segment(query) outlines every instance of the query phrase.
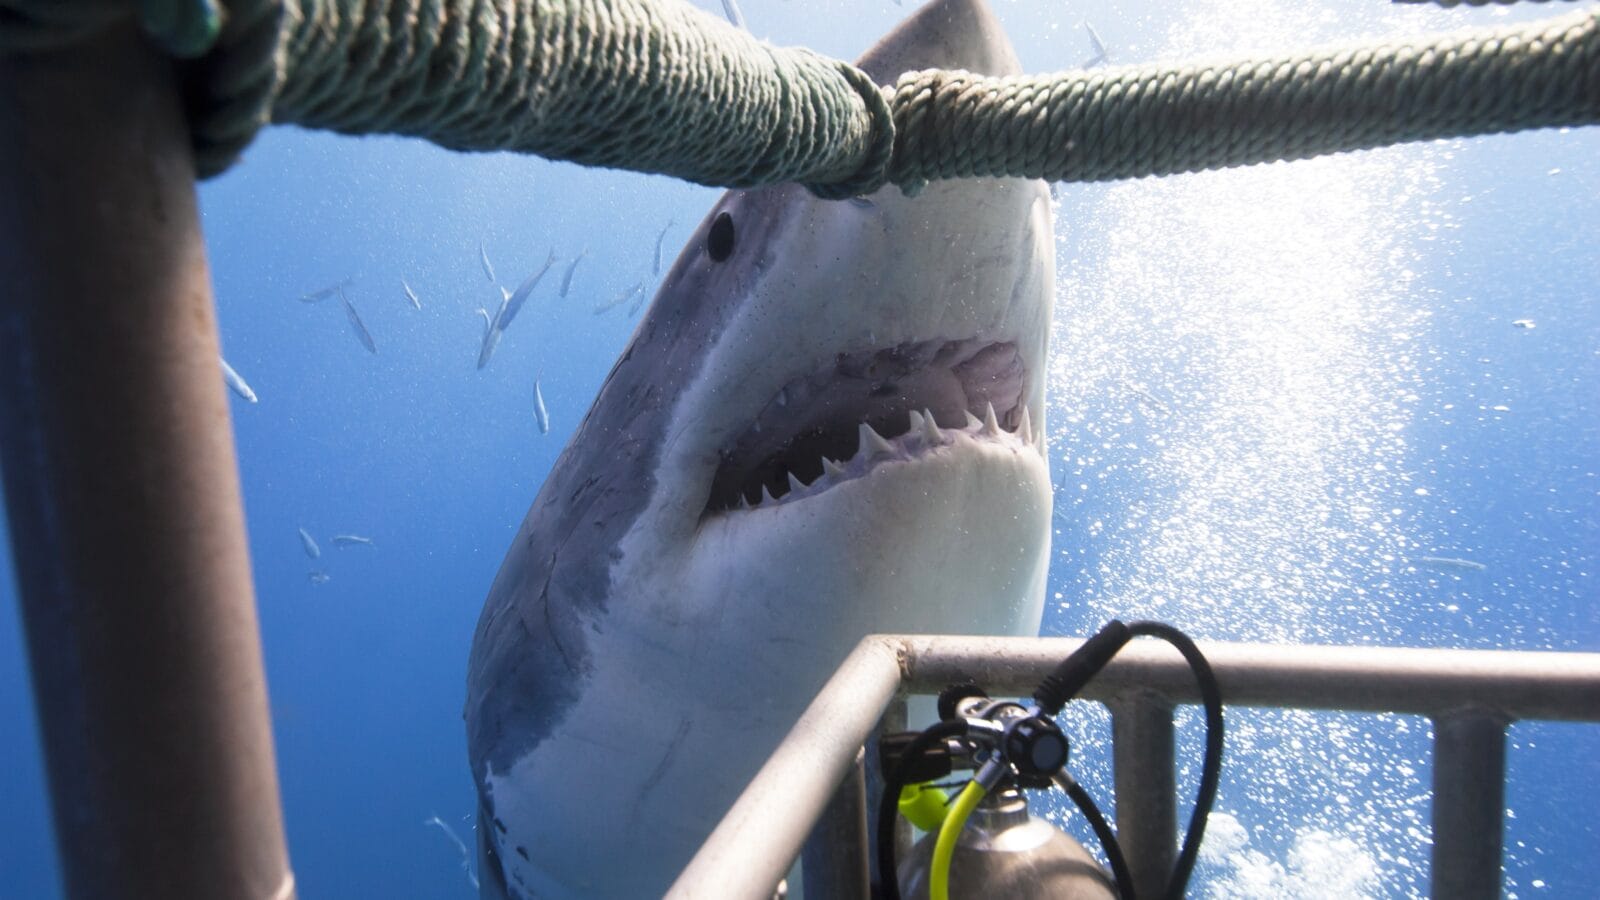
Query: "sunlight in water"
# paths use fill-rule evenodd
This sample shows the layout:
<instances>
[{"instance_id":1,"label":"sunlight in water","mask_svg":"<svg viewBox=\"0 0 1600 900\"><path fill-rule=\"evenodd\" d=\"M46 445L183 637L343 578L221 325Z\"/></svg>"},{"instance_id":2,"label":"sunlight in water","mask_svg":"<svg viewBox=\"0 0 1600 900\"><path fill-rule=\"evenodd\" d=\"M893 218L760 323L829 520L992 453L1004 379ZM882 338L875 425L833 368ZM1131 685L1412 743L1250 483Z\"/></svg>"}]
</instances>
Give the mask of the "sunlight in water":
<instances>
[{"instance_id":1,"label":"sunlight in water","mask_svg":"<svg viewBox=\"0 0 1600 900\"><path fill-rule=\"evenodd\" d=\"M1399 566L1409 547L1398 498L1409 491L1405 434L1417 397L1419 332L1426 324L1425 302L1409 289L1418 252L1410 247L1426 173L1378 154L1118 185L1107 190L1089 220L1099 237L1065 264L1051 380L1060 500L1059 552L1084 566L1079 595L1065 598L1065 614L1085 625L1133 607L1208 634L1258 640L1324 640L1383 634L1387 617L1367 591Z\"/></svg>"},{"instance_id":2,"label":"sunlight in water","mask_svg":"<svg viewBox=\"0 0 1600 900\"><path fill-rule=\"evenodd\" d=\"M1429 239L1452 224L1432 206L1437 150L1410 149L1064 190L1059 208L1058 308L1048 388L1056 504L1054 603L1044 626L1050 633L1087 634L1108 618L1161 618L1204 638L1298 643L1396 643L1413 599L1392 581L1417 554L1412 451L1408 444L1431 351L1428 310L1439 302L1421 287ZM1426 729L1403 717L1231 711L1229 761L1202 879L1212 896L1356 896L1420 892L1426 883ZM1268 14L1253 5L1195 14L1195 27L1172 33L1168 58L1250 47L1300 47L1324 25L1313 12ZM1198 761L1198 746L1180 746L1179 759ZM1109 777L1095 786L1109 796Z\"/></svg>"},{"instance_id":3,"label":"sunlight in water","mask_svg":"<svg viewBox=\"0 0 1600 900\"><path fill-rule=\"evenodd\" d=\"M1388 581L1412 552L1401 497L1411 491L1406 434L1417 400L1419 333L1427 325L1426 301L1411 291L1419 252L1411 247L1428 181L1426 171L1377 154L1113 186L1078 226L1100 232L1075 255L1065 255L1051 387L1058 506L1056 547L1071 574L1055 583L1058 605L1046 627L1059 632L1086 632L1111 616L1160 618L1210 638L1305 643L1368 642L1395 634L1406 600ZM1424 770L1379 765L1392 752L1423 753L1404 719L1286 713L1231 715L1230 752L1235 770L1224 782L1222 804L1281 840L1242 848L1209 873L1218 896L1301 896L1330 864L1349 876L1336 884L1341 897L1372 893L1374 866L1395 865L1378 883L1410 881L1427 850L1416 843L1426 823Z\"/></svg>"}]
</instances>

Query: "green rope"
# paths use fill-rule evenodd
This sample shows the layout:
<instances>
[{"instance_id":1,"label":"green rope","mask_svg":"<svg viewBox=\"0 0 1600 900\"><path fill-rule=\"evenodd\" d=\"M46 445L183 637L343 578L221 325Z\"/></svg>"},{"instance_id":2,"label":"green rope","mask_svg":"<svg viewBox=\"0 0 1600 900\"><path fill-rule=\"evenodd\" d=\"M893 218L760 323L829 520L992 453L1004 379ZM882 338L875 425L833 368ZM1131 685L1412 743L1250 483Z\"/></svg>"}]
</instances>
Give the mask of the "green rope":
<instances>
[{"instance_id":1,"label":"green rope","mask_svg":"<svg viewBox=\"0 0 1600 900\"><path fill-rule=\"evenodd\" d=\"M870 106L888 123L888 106L876 86L855 68L807 51L772 47L684 3L633 0L488 2L484 0L373 0L353 9L353 4L300 0L286 3L288 66L273 108L273 120L355 134L388 133L419 136L455 150L512 150L590 165L660 172L706 184L744 186L787 181L842 183L847 191L863 192L879 182L892 145L892 133L874 129Z\"/></svg>"},{"instance_id":2,"label":"green rope","mask_svg":"<svg viewBox=\"0 0 1600 900\"><path fill-rule=\"evenodd\" d=\"M1582 12L1529 24L1376 46L1326 50L1264 60L1177 66L1155 65L1060 75L989 78L961 72L929 71L903 74L892 91L897 143L887 180L902 186L944 177L1021 176L1057 181L1096 181L1197 171L1433 139L1600 122L1600 13Z\"/></svg>"},{"instance_id":3,"label":"green rope","mask_svg":"<svg viewBox=\"0 0 1600 900\"><path fill-rule=\"evenodd\" d=\"M178 56L211 51L183 65L199 172L206 176L226 169L268 120L348 133L412 135L458 150L527 152L583 164L661 173L704 184L740 187L800 181L826 197L844 197L894 183L912 192L929 179L1021 175L1052 180L1101 180L1193 171L1429 139L1600 122L1600 12L1582 12L1528 24L1383 45L1209 65L1157 65L997 79L958 71L910 72L882 91L855 67L805 51L774 47L676 0L228 0L217 32L213 0L0 0L0 53L48 48L133 15Z\"/></svg>"}]
</instances>

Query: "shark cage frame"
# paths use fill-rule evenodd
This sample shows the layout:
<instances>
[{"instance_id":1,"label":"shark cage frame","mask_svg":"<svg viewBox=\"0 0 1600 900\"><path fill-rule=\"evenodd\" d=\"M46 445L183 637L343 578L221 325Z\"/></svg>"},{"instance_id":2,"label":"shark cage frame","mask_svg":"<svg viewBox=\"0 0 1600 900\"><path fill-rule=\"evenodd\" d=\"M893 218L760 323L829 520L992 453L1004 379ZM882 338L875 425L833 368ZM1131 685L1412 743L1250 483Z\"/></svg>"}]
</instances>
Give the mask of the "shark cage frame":
<instances>
[{"instance_id":1,"label":"shark cage frame","mask_svg":"<svg viewBox=\"0 0 1600 900\"><path fill-rule=\"evenodd\" d=\"M1431 897L1492 898L1501 894L1506 728L1517 720L1600 722L1600 653L1539 652L1283 645L1201 642L1200 647L1218 677L1225 705L1425 715L1433 724ZM870 898L863 745L875 733L903 726L905 696L935 693L947 685L973 679L995 696L1023 696L1084 642L1080 639L877 635L866 637L845 660L675 882L668 897L767 900L797 858L802 859L806 898ZM1156 896L1165 884L1176 854L1177 820L1173 712L1178 704L1199 703L1199 689L1186 662L1174 648L1154 642L1129 643L1077 697L1104 703L1111 711L1118 835L1139 896Z\"/></svg>"}]
</instances>

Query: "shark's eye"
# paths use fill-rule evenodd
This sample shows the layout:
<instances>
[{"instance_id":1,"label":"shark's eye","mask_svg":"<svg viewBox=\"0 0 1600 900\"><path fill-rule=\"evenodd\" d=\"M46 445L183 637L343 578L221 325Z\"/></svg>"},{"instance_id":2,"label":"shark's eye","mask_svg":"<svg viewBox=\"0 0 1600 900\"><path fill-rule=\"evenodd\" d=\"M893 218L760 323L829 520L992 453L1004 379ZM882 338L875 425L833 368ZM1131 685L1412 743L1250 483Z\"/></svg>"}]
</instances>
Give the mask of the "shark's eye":
<instances>
[{"instance_id":1,"label":"shark's eye","mask_svg":"<svg viewBox=\"0 0 1600 900\"><path fill-rule=\"evenodd\" d=\"M727 211L719 214L714 220L709 230L706 244L707 252L712 260L718 262L726 260L732 253L735 242L735 231L731 216Z\"/></svg>"}]
</instances>

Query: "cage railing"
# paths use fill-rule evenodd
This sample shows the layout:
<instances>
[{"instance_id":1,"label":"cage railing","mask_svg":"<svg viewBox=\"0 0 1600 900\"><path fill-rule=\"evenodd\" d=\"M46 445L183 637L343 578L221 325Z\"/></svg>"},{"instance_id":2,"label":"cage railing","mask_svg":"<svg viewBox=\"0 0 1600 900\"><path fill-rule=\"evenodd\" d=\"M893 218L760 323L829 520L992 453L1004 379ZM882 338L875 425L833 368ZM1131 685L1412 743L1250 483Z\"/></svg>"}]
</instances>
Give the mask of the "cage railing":
<instances>
[{"instance_id":1,"label":"cage railing","mask_svg":"<svg viewBox=\"0 0 1600 900\"><path fill-rule=\"evenodd\" d=\"M1226 707L1270 707L1422 715L1433 723L1431 897L1497 897L1501 885L1506 729L1512 722L1532 720L1600 723L1600 653L1537 652L1255 644L1208 642L1199 644L1217 675ZM972 679L996 696L1027 695L1050 670L1083 642L1077 639L875 635L866 637L847 657L675 882L669 897L768 899L803 851L804 896L849 899L870 897L863 746L876 729L902 728L905 696L935 693L948 684ZM1111 712L1117 831L1139 896L1159 896L1176 852L1177 828L1173 714L1177 705L1199 703L1199 690L1184 659L1168 645L1141 641L1128 645L1078 697L1104 703ZM1248 756L1230 756L1227 765L1249 765Z\"/></svg>"}]
</instances>

